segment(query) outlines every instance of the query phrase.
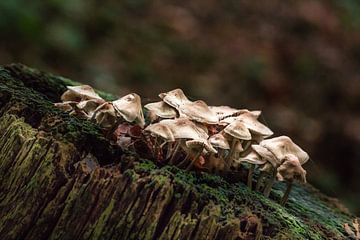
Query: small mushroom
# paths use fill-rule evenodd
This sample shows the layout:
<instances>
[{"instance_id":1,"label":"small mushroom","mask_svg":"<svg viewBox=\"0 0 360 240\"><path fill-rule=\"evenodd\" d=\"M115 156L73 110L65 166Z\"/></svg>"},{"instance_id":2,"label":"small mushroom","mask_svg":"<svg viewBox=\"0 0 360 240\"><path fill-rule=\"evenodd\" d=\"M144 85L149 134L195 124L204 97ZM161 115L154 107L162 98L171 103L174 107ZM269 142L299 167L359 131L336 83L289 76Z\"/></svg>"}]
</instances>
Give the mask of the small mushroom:
<instances>
[{"instance_id":1,"label":"small mushroom","mask_svg":"<svg viewBox=\"0 0 360 240\"><path fill-rule=\"evenodd\" d=\"M134 93L131 93L113 102L112 103L118 115L128 122L132 123L133 122L137 124L142 127L145 125L145 122L142 109L140 96Z\"/></svg>"},{"instance_id":2,"label":"small mushroom","mask_svg":"<svg viewBox=\"0 0 360 240\"><path fill-rule=\"evenodd\" d=\"M184 166L189 158L191 159L190 164L186 167L187 171L191 169L193 165L201 155L203 152L205 150L211 153L216 153L217 151L212 146L208 144L206 140L198 139L194 140L190 140L186 141L185 146L183 148L187 154L186 157L177 165L180 167Z\"/></svg>"},{"instance_id":3,"label":"small mushroom","mask_svg":"<svg viewBox=\"0 0 360 240\"><path fill-rule=\"evenodd\" d=\"M287 183L287 188L280 202L281 205L285 205L288 199L292 186L293 181L297 180L303 183L306 183L306 171L303 169L299 160L296 156L292 154L287 154L289 155L285 155L283 159L283 163L281 164L277 170L277 179L280 181L286 181Z\"/></svg>"},{"instance_id":4,"label":"small mushroom","mask_svg":"<svg viewBox=\"0 0 360 240\"><path fill-rule=\"evenodd\" d=\"M231 139L231 143L230 152L226 159L227 165L232 165L229 163L233 160L235 152L239 151L239 147L238 143L242 140L251 140L251 134L247 128L243 123L242 121L236 120L235 120L222 130L226 133L226 135Z\"/></svg>"},{"instance_id":5,"label":"small mushroom","mask_svg":"<svg viewBox=\"0 0 360 240\"><path fill-rule=\"evenodd\" d=\"M262 165L266 163L266 159L265 161L257 152L253 151L252 151L244 157L237 159L235 162L239 164L243 162L246 162L250 164L249 172L248 173L247 184L250 189L252 189L252 182L253 174L256 165Z\"/></svg>"},{"instance_id":6,"label":"small mushroom","mask_svg":"<svg viewBox=\"0 0 360 240\"><path fill-rule=\"evenodd\" d=\"M184 140L206 140L205 144L210 148L211 146L209 142L207 142L208 137L209 137L207 133L200 127L198 126L193 122L186 118L179 118L175 119L166 119L159 122L169 127L173 134L175 139L176 139L176 143L169 162L171 164L173 164L175 160L176 155L179 149L181 144L184 143Z\"/></svg>"},{"instance_id":7,"label":"small mushroom","mask_svg":"<svg viewBox=\"0 0 360 240\"><path fill-rule=\"evenodd\" d=\"M115 110L112 104L108 102L106 102L98 107L94 112L92 119L102 128L108 130L113 128L115 129L117 129L113 127L116 125L117 118L116 115Z\"/></svg>"},{"instance_id":8,"label":"small mushroom","mask_svg":"<svg viewBox=\"0 0 360 240\"><path fill-rule=\"evenodd\" d=\"M160 118L166 119L169 118L173 118L177 117L177 111L172 107L166 103L162 101L160 101L158 102L150 103L145 105L144 108L148 109L151 115L152 114L153 114Z\"/></svg>"},{"instance_id":9,"label":"small mushroom","mask_svg":"<svg viewBox=\"0 0 360 240\"><path fill-rule=\"evenodd\" d=\"M267 184L264 190L264 195L269 196L272 186L276 178L278 171L278 169L285 160L287 155L291 154L298 158L298 160L301 165L308 161L309 157L308 154L292 141L289 137L285 136L281 136L270 139L263 140L259 145L252 145L253 149L262 157L271 163L272 167L273 167L272 171L272 175Z\"/></svg>"},{"instance_id":10,"label":"small mushroom","mask_svg":"<svg viewBox=\"0 0 360 240\"><path fill-rule=\"evenodd\" d=\"M102 100L102 99L94 90L91 86L87 85L81 85L79 86L67 86L67 90L68 89L61 97L61 100L65 102L66 101L74 101L78 102L86 100L97 99Z\"/></svg>"},{"instance_id":11,"label":"small mushroom","mask_svg":"<svg viewBox=\"0 0 360 240\"><path fill-rule=\"evenodd\" d=\"M173 142L175 142L175 138L169 127L161 123L153 123L155 124L151 124L144 129L145 132L150 132L151 135L155 137L155 149L156 147L160 147L160 148L165 144L167 144L168 147L167 152L167 156L166 158L170 157L170 154L172 150L171 147ZM158 137L162 138L164 142L161 144L158 143Z\"/></svg>"},{"instance_id":12,"label":"small mushroom","mask_svg":"<svg viewBox=\"0 0 360 240\"><path fill-rule=\"evenodd\" d=\"M173 107L176 109L177 109L182 105L185 103L190 102L190 100L185 96L184 92L180 89L174 89L174 90L164 93L160 93L159 96L164 102Z\"/></svg>"}]
</instances>

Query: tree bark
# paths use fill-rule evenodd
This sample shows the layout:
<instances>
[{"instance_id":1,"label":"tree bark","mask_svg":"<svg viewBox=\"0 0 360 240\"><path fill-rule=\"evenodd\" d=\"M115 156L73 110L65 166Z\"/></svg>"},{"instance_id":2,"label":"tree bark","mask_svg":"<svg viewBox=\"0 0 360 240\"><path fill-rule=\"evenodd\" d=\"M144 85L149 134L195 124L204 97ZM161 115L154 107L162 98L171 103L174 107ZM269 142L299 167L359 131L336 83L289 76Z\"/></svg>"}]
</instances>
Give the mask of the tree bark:
<instances>
[{"instance_id":1,"label":"tree bark","mask_svg":"<svg viewBox=\"0 0 360 240\"><path fill-rule=\"evenodd\" d=\"M222 177L211 174L184 171L171 166L159 167L151 161L139 158L130 153L125 153L108 142L99 128L90 122L70 116L53 107L53 102L58 102L67 85L76 84L70 80L48 74L17 64L0 67L0 239L267 239L347 239L343 224L350 223L354 217L336 200L322 194L310 185L294 185L286 206L278 204L285 189L285 184L279 183L275 184L269 199L257 192L249 190L242 181L233 181L234 177ZM105 99L114 99L111 95L100 93Z\"/></svg>"}]
</instances>

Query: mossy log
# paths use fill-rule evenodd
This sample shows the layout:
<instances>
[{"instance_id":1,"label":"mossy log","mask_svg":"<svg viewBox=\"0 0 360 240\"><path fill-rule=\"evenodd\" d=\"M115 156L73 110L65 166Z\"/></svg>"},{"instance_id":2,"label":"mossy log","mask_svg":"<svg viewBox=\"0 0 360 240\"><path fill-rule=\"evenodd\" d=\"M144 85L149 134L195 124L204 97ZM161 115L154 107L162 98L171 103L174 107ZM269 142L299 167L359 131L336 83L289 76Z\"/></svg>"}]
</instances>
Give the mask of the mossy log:
<instances>
[{"instance_id":1,"label":"mossy log","mask_svg":"<svg viewBox=\"0 0 360 240\"><path fill-rule=\"evenodd\" d=\"M125 153L105 139L100 129L91 122L70 116L53 107L53 102L58 102L67 85L75 84L70 80L48 74L17 64L0 67L0 239L347 239L343 224L348 223L354 218L337 200L327 197L310 185L295 185L286 206L281 206L277 203L283 194L285 185L280 183L275 185L269 199L255 191L250 191L243 182L232 176L226 178L207 173L187 172L171 166L159 166L132 153ZM113 99L111 95L100 93L105 99Z\"/></svg>"}]
</instances>

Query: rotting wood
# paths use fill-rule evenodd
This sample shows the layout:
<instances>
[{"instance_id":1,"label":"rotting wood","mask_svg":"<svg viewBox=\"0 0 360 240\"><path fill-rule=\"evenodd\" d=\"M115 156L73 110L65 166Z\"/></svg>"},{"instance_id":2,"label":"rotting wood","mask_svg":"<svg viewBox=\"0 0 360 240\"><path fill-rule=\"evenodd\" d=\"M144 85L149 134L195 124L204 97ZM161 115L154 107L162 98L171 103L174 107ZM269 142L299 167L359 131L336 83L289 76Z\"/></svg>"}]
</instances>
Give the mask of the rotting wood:
<instances>
[{"instance_id":1,"label":"rotting wood","mask_svg":"<svg viewBox=\"0 0 360 240\"><path fill-rule=\"evenodd\" d=\"M258 239L262 238L281 239L343 239L347 236L342 224L351 222L354 217L344 211L339 204L320 193L309 185L295 185L288 203L284 207L254 191L250 191L243 183L227 181L221 177L202 173L189 173L170 166L160 168L148 160L140 159L113 147L103 138L100 129L90 123L63 114L52 106L58 99L67 84L72 84L69 80L47 74L19 65L11 65L0 69L0 239ZM277 184L270 198L279 200L285 184Z\"/></svg>"}]
</instances>

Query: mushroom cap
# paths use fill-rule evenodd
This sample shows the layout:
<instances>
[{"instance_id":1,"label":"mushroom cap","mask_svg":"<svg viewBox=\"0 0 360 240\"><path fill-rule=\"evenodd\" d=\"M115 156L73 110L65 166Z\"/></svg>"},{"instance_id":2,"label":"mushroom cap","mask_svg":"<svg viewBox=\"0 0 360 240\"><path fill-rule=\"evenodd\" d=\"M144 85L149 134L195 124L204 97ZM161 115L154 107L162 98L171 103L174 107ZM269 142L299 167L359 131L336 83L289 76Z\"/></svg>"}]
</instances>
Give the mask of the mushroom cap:
<instances>
[{"instance_id":1,"label":"mushroom cap","mask_svg":"<svg viewBox=\"0 0 360 240\"><path fill-rule=\"evenodd\" d=\"M235 138L245 140L251 140L251 134L250 132L243 122L239 120L235 120L226 127L225 127L223 131L227 134L230 135Z\"/></svg>"},{"instance_id":2,"label":"mushroom cap","mask_svg":"<svg viewBox=\"0 0 360 240\"><path fill-rule=\"evenodd\" d=\"M96 112L95 119L96 123L100 125L103 128L108 129L113 127L116 121L116 115L115 110L112 104L110 103L105 103L101 105L95 110Z\"/></svg>"},{"instance_id":3,"label":"mushroom cap","mask_svg":"<svg viewBox=\"0 0 360 240\"><path fill-rule=\"evenodd\" d=\"M230 116L240 110L227 106L209 106L209 109L219 117L219 119L222 119L223 117Z\"/></svg>"},{"instance_id":4,"label":"mushroom cap","mask_svg":"<svg viewBox=\"0 0 360 240\"><path fill-rule=\"evenodd\" d=\"M198 101L191 102L191 101L186 102L178 107L179 113L180 113L180 117L186 117L190 119L201 123L212 124L217 124L219 120L215 113L209 109L208 105L203 101L202 100L198 100Z\"/></svg>"},{"instance_id":5,"label":"mushroom cap","mask_svg":"<svg viewBox=\"0 0 360 240\"><path fill-rule=\"evenodd\" d=\"M270 162L272 166L276 167L277 166L281 163L279 159L270 151L266 148L260 145L257 145L255 144L251 146L254 151L264 160Z\"/></svg>"},{"instance_id":6,"label":"mushroom cap","mask_svg":"<svg viewBox=\"0 0 360 240\"><path fill-rule=\"evenodd\" d=\"M175 118L177 115L177 111L172 107L163 101L159 101L159 102L150 103L145 105L144 107L159 117L164 118Z\"/></svg>"},{"instance_id":7,"label":"mushroom cap","mask_svg":"<svg viewBox=\"0 0 360 240\"><path fill-rule=\"evenodd\" d=\"M165 93L160 93L159 96L164 102L173 107L177 109L180 106L187 102L190 102L188 98L187 98L182 90L178 88Z\"/></svg>"},{"instance_id":8,"label":"mushroom cap","mask_svg":"<svg viewBox=\"0 0 360 240\"><path fill-rule=\"evenodd\" d=\"M175 139L208 139L208 134L200 127L198 127L195 123L190 120L186 118L178 118L176 119L166 119L159 122L169 127L174 135Z\"/></svg>"},{"instance_id":9,"label":"mushroom cap","mask_svg":"<svg viewBox=\"0 0 360 240\"><path fill-rule=\"evenodd\" d=\"M165 141L170 142L174 142L175 140L175 138L171 130L168 126L161 123L154 123L156 124L151 124L145 128L145 131L149 131L151 134L162 137Z\"/></svg>"},{"instance_id":10,"label":"mushroom cap","mask_svg":"<svg viewBox=\"0 0 360 240\"><path fill-rule=\"evenodd\" d=\"M261 135L267 137L271 136L273 133L269 128L257 120L258 116L252 112L244 112L237 116L233 117L229 117L224 119L219 122L224 123L226 123L230 124L235 121L239 120L240 121L252 132L256 134ZM253 112L257 112L259 111L255 111Z\"/></svg>"},{"instance_id":11,"label":"mushroom cap","mask_svg":"<svg viewBox=\"0 0 360 240\"><path fill-rule=\"evenodd\" d=\"M241 114L245 113L249 113L253 115L256 119L257 118L261 115L261 111L259 110L249 111L251 110L245 109L237 109L227 106L209 106L210 110L214 112L223 122L231 123L232 120L231 119L225 120L225 119L238 116Z\"/></svg>"},{"instance_id":12,"label":"mushroom cap","mask_svg":"<svg viewBox=\"0 0 360 240\"><path fill-rule=\"evenodd\" d=\"M130 122L134 122L138 124L142 127L145 125L145 122L141 104L141 100L140 96L135 93L131 93L117 100L112 102L113 105L117 113L121 115L126 121Z\"/></svg>"},{"instance_id":13,"label":"mushroom cap","mask_svg":"<svg viewBox=\"0 0 360 240\"><path fill-rule=\"evenodd\" d=\"M243 157L236 160L238 162L246 162L251 164L260 165L265 164L267 161L262 158L257 152L253 151L252 150L249 154Z\"/></svg>"},{"instance_id":14,"label":"mushroom cap","mask_svg":"<svg viewBox=\"0 0 360 240\"><path fill-rule=\"evenodd\" d=\"M213 147L227 150L230 149L230 146L228 141L223 134L219 133L218 133L211 136L210 135L209 141L212 145Z\"/></svg>"},{"instance_id":15,"label":"mushroom cap","mask_svg":"<svg viewBox=\"0 0 360 240\"><path fill-rule=\"evenodd\" d=\"M296 156L292 154L289 154L284 157L284 161L281 165L277 170L277 177L279 181L283 181L284 180L288 181L297 180L301 182L306 183L306 171L302 168L301 164Z\"/></svg>"},{"instance_id":16,"label":"mushroom cap","mask_svg":"<svg viewBox=\"0 0 360 240\"><path fill-rule=\"evenodd\" d=\"M285 136L279 136L281 137L277 137L269 139L263 140L259 145L267 149L273 153L279 161L282 161L285 155L290 154L291 154L295 155L298 159L301 165L302 165L308 161L309 157L309 155L291 140L289 137Z\"/></svg>"},{"instance_id":17,"label":"mushroom cap","mask_svg":"<svg viewBox=\"0 0 360 240\"><path fill-rule=\"evenodd\" d=\"M193 140L190 140L186 141L186 147L192 150L193 149L200 149L200 150L204 148L206 149L206 151L213 153L217 153L216 149L212 147L212 146L207 140L201 139L197 139Z\"/></svg>"},{"instance_id":18,"label":"mushroom cap","mask_svg":"<svg viewBox=\"0 0 360 240\"><path fill-rule=\"evenodd\" d=\"M82 85L78 86L67 86L67 91L62 94L61 99L63 101L79 101L84 100L99 99L103 100L102 99L94 90L91 86L87 85Z\"/></svg>"}]
</instances>

